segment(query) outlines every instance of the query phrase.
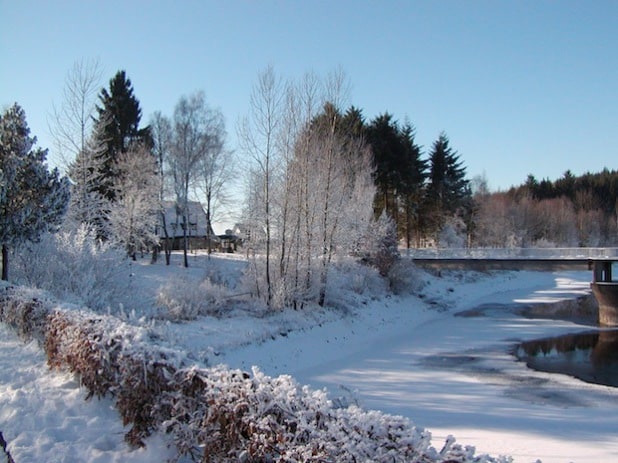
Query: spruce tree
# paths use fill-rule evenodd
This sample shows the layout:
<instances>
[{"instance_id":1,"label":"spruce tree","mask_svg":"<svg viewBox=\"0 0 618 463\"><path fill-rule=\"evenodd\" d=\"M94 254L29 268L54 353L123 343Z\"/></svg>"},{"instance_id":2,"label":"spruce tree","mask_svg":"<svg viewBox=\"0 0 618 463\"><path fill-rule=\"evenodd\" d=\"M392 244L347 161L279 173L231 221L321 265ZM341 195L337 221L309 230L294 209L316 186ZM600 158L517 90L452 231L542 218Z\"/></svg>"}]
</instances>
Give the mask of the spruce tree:
<instances>
[{"instance_id":1,"label":"spruce tree","mask_svg":"<svg viewBox=\"0 0 618 463\"><path fill-rule=\"evenodd\" d=\"M0 117L0 243L2 247L2 280L8 280L8 249L25 241L37 239L44 231L52 230L58 225L66 210L69 199L69 186L67 177L60 177L57 169L49 171L46 164L47 149L35 148L36 138L30 136L30 131L27 125L25 111L17 104L15 104Z\"/></svg>"},{"instance_id":2,"label":"spruce tree","mask_svg":"<svg viewBox=\"0 0 618 463\"><path fill-rule=\"evenodd\" d=\"M462 214L462 208L468 205L471 194L466 175L466 169L458 154L449 145L449 139L445 133L441 133L438 139L433 143L429 158L429 175L426 200L429 233L437 233L443 225L447 217Z\"/></svg>"},{"instance_id":3,"label":"spruce tree","mask_svg":"<svg viewBox=\"0 0 618 463\"><path fill-rule=\"evenodd\" d=\"M422 160L420 147L415 143L413 126L408 123L401 126L394 120L392 115L385 113L376 117L367 128L367 139L372 149L375 168L375 182L377 190L374 206L376 218L384 212L394 220L399 238L404 237L409 247L413 235L418 235L420 208L426 176L426 162Z\"/></svg>"},{"instance_id":4,"label":"spruce tree","mask_svg":"<svg viewBox=\"0 0 618 463\"><path fill-rule=\"evenodd\" d=\"M398 125L391 114L385 113L372 120L367 129L367 139L372 149L375 167L375 181L377 192L374 207L376 219L385 211L393 219L398 227L399 221L398 193L403 189L403 167L405 163L405 150Z\"/></svg>"},{"instance_id":5,"label":"spruce tree","mask_svg":"<svg viewBox=\"0 0 618 463\"><path fill-rule=\"evenodd\" d=\"M420 238L421 219L422 203L424 198L425 182L427 178L427 161L423 160L420 146L416 144L414 127L407 122L401 129L400 134L402 141L404 153L404 165L402 168L402 190L401 192L404 218L401 229L407 248L411 247L413 237L417 245Z\"/></svg>"},{"instance_id":6,"label":"spruce tree","mask_svg":"<svg viewBox=\"0 0 618 463\"><path fill-rule=\"evenodd\" d=\"M96 123L96 132L99 138L99 142L105 145L106 149L101 153L101 181L98 190L101 195L112 202L116 199L115 191L113 186L118 176L116 164L121 154L126 153L132 145L145 144L149 147L153 146L149 128L140 128L141 112L139 101L135 96L131 81L126 75L125 71L121 70L109 81L109 89L102 89L99 96L100 106L97 106L98 116Z\"/></svg>"}]
</instances>

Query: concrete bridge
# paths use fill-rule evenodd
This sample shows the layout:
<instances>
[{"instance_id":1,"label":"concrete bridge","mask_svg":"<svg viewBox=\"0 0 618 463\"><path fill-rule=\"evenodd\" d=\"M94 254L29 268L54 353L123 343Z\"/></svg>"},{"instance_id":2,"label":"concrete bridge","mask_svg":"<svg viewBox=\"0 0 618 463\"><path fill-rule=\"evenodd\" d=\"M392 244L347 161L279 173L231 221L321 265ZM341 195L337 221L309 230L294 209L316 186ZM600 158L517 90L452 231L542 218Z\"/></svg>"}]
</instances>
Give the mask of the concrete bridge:
<instances>
[{"instance_id":1,"label":"concrete bridge","mask_svg":"<svg viewBox=\"0 0 618 463\"><path fill-rule=\"evenodd\" d=\"M599 305L599 325L604 326L618 326L618 280L612 279L615 273L618 278L618 270L612 272L613 268L618 268L618 248L552 248L548 249L522 248L520 249L462 249L458 250L448 249L413 250L407 254L419 267L437 270L444 269L466 269L479 271L496 270L520 270L543 271L570 270L591 270L591 289Z\"/></svg>"}]
</instances>

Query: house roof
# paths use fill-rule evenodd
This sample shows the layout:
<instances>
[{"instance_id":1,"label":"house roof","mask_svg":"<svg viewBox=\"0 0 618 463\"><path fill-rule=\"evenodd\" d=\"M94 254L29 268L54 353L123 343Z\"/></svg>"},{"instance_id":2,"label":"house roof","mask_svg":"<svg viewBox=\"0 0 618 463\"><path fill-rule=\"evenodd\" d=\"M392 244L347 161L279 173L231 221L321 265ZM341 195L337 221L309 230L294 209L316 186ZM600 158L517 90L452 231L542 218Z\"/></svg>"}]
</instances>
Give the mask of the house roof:
<instances>
[{"instance_id":1,"label":"house roof","mask_svg":"<svg viewBox=\"0 0 618 463\"><path fill-rule=\"evenodd\" d=\"M188 233L189 236L197 236L201 237L214 235L212 228L208 229L207 218L206 214L200 202L196 201L188 201L188 220L189 224ZM176 205L176 201L164 201L163 206L165 213L165 220L168 236L173 237L180 237L184 236L183 229L183 220L182 215ZM160 237L166 236L163 229L163 224L161 224L161 228Z\"/></svg>"}]
</instances>

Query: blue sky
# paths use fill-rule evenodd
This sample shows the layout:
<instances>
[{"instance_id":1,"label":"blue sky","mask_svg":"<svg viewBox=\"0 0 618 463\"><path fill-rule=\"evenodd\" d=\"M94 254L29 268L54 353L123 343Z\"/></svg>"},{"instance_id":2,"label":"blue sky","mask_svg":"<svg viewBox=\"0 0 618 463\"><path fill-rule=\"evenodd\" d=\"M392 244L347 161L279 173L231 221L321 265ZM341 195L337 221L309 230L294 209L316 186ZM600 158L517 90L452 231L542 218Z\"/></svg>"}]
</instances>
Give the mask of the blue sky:
<instances>
[{"instance_id":1,"label":"blue sky","mask_svg":"<svg viewBox=\"0 0 618 463\"><path fill-rule=\"evenodd\" d=\"M5 108L16 101L24 107L31 130L43 147L52 147L47 121L53 102L59 105L66 74L77 60L98 59L103 68L103 86L121 68L127 72L142 107L144 125L156 109L170 115L179 97L203 89L211 106L220 108L226 118L230 147L234 149L237 120L248 112L249 93L258 73L271 64L282 77L295 78L310 70L322 75L341 67L351 82L350 103L362 109L368 120L387 110L402 122L407 118L416 126L417 140L426 151L443 130L466 165L469 177L485 173L492 190L524 182L529 172L540 178L558 179L568 168L576 174L618 168L618 1L440 1L192 1L186 0L166 1L64 1L0 0L0 107Z\"/></svg>"}]
</instances>

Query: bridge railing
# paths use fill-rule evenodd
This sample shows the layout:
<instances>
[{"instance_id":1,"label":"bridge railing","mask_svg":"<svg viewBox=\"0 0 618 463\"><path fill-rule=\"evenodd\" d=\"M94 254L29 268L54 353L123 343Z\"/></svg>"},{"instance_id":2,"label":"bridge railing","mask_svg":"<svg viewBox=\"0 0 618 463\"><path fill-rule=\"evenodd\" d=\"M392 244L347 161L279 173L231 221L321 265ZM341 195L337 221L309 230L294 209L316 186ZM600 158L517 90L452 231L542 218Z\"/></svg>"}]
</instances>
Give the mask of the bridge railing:
<instances>
[{"instance_id":1,"label":"bridge railing","mask_svg":"<svg viewBox=\"0 0 618 463\"><path fill-rule=\"evenodd\" d=\"M402 255L417 259L562 259L583 259L590 258L595 259L614 258L618 259L618 248L610 248L605 248L416 248L402 251Z\"/></svg>"}]
</instances>

